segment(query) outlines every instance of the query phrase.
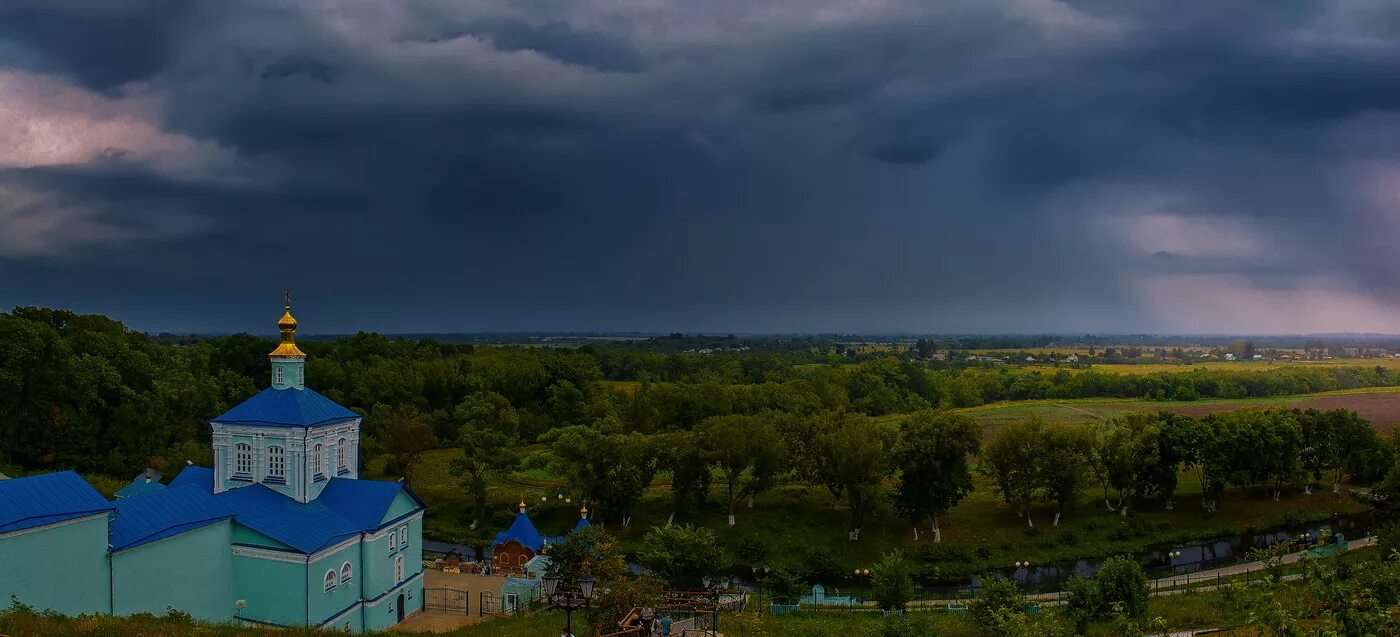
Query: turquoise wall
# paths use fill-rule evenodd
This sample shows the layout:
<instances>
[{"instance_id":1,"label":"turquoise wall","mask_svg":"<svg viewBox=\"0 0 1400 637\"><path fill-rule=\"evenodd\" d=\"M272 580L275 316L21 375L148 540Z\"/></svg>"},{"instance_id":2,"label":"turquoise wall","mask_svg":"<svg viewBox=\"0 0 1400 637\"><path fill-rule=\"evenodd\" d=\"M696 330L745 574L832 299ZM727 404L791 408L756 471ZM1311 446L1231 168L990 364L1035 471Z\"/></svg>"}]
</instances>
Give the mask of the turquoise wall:
<instances>
[{"instance_id":1,"label":"turquoise wall","mask_svg":"<svg viewBox=\"0 0 1400 637\"><path fill-rule=\"evenodd\" d=\"M404 559L404 579L406 580L422 570L422 526L421 519L410 521L400 521L383 528L393 529L395 535L395 550L389 551L388 531L377 539L365 543L364 558L366 577L364 593L366 599L372 599L394 588L399 583L394 581L394 565L396 557L402 555ZM397 541L398 530L407 527L409 540L407 548ZM406 497L401 493L398 497Z\"/></svg>"},{"instance_id":2,"label":"turquoise wall","mask_svg":"<svg viewBox=\"0 0 1400 637\"><path fill-rule=\"evenodd\" d=\"M237 597L247 601L247 606L239 613L241 617L288 626L304 626L307 622L307 565L303 563L293 563L246 556L233 555L234 590ZM305 557L290 553L288 557Z\"/></svg>"},{"instance_id":3,"label":"turquoise wall","mask_svg":"<svg viewBox=\"0 0 1400 637\"><path fill-rule=\"evenodd\" d=\"M320 625L336 616L362 599L360 581L362 576L360 542L355 542L349 546L317 558L311 564L307 585L310 592L311 625ZM324 577L328 571L335 571L338 583L340 572L344 562L349 562L354 570L352 581L348 584L339 584L329 592L324 590Z\"/></svg>"},{"instance_id":4,"label":"turquoise wall","mask_svg":"<svg viewBox=\"0 0 1400 637\"><path fill-rule=\"evenodd\" d=\"M423 577L421 571L402 585L377 598L366 601L364 608L364 630L385 630L397 623L397 605L399 593L404 595L405 617L421 610L423 606Z\"/></svg>"},{"instance_id":5,"label":"turquoise wall","mask_svg":"<svg viewBox=\"0 0 1400 637\"><path fill-rule=\"evenodd\" d=\"M273 359L271 363L271 385L277 389L285 389L289 388L300 389L304 388L304 359ZM280 367L283 371L283 382L277 383L277 371Z\"/></svg>"},{"instance_id":6,"label":"turquoise wall","mask_svg":"<svg viewBox=\"0 0 1400 637\"><path fill-rule=\"evenodd\" d=\"M17 596L22 602L41 610L48 609L69 615L110 611L109 579L111 574L107 555L108 539L108 520L105 514L79 522L57 524L47 528L30 529L0 536L0 603L8 605L11 595Z\"/></svg>"},{"instance_id":7,"label":"turquoise wall","mask_svg":"<svg viewBox=\"0 0 1400 637\"><path fill-rule=\"evenodd\" d=\"M224 521L161 540L114 553L112 559L114 590L114 612L121 615L143 612L162 614L172 607L191 614L198 619L213 621L230 621L234 615L233 561L230 549L232 521Z\"/></svg>"}]
</instances>

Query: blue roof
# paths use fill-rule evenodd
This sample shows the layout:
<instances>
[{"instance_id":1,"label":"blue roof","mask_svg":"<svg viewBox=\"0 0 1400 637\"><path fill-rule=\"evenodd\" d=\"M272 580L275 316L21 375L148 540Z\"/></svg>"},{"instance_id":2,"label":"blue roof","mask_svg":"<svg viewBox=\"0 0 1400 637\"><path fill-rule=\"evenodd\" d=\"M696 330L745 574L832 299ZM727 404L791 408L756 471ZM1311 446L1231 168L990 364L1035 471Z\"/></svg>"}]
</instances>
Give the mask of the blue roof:
<instances>
[{"instance_id":1,"label":"blue roof","mask_svg":"<svg viewBox=\"0 0 1400 637\"><path fill-rule=\"evenodd\" d=\"M364 530L318 501L314 501L304 504L259 484L224 491L214 497L223 505L235 511L235 521L304 553L310 554Z\"/></svg>"},{"instance_id":2,"label":"blue roof","mask_svg":"<svg viewBox=\"0 0 1400 637\"><path fill-rule=\"evenodd\" d=\"M398 482L332 478L316 500L303 504L285 495L259 484L234 489L211 496L222 506L232 511L236 522L305 553L312 553L359 532L376 530L400 489L406 492L422 505L421 501ZM196 486L211 495L213 490L213 470L204 467L187 466L172 481L169 487Z\"/></svg>"},{"instance_id":3,"label":"blue roof","mask_svg":"<svg viewBox=\"0 0 1400 637\"><path fill-rule=\"evenodd\" d=\"M213 473L212 469L198 466L186 466L169 484L170 488L191 484L199 486L208 492L212 494L213 490Z\"/></svg>"},{"instance_id":4,"label":"blue roof","mask_svg":"<svg viewBox=\"0 0 1400 637\"><path fill-rule=\"evenodd\" d=\"M0 481L0 533L20 530L113 510L113 506L72 470L41 475Z\"/></svg>"},{"instance_id":5,"label":"blue roof","mask_svg":"<svg viewBox=\"0 0 1400 637\"><path fill-rule=\"evenodd\" d=\"M367 531L377 529L389 508L400 491L406 491L402 483L370 480L337 478L332 478L316 500L352 523L362 530ZM409 492L416 501L416 496ZM419 500L419 507L423 506Z\"/></svg>"},{"instance_id":6,"label":"blue roof","mask_svg":"<svg viewBox=\"0 0 1400 637\"><path fill-rule=\"evenodd\" d=\"M508 541L514 540L533 552L537 552L547 543L559 543L563 539L556 537L547 537L540 534L528 516L523 507L515 518L512 524L508 529L497 534L493 543L493 548Z\"/></svg>"},{"instance_id":7,"label":"blue roof","mask_svg":"<svg viewBox=\"0 0 1400 637\"><path fill-rule=\"evenodd\" d=\"M592 525L586 517L581 517L579 522L575 526L573 530L577 531L588 527Z\"/></svg>"},{"instance_id":8,"label":"blue roof","mask_svg":"<svg viewBox=\"0 0 1400 637\"><path fill-rule=\"evenodd\" d=\"M131 548L220 522L233 517L234 513L220 504L211 494L194 485L184 485L116 501L117 512L110 529L110 543L112 550L118 551Z\"/></svg>"},{"instance_id":9,"label":"blue roof","mask_svg":"<svg viewBox=\"0 0 1400 637\"><path fill-rule=\"evenodd\" d=\"M155 480L147 481L144 476L135 480L115 493L116 498L121 499L133 497L139 495L161 491L167 487L165 485Z\"/></svg>"},{"instance_id":10,"label":"blue roof","mask_svg":"<svg viewBox=\"0 0 1400 637\"><path fill-rule=\"evenodd\" d=\"M270 386L212 421L218 423L269 426L298 427L311 427L334 424L358 418L359 415L310 389L277 389Z\"/></svg>"}]
</instances>

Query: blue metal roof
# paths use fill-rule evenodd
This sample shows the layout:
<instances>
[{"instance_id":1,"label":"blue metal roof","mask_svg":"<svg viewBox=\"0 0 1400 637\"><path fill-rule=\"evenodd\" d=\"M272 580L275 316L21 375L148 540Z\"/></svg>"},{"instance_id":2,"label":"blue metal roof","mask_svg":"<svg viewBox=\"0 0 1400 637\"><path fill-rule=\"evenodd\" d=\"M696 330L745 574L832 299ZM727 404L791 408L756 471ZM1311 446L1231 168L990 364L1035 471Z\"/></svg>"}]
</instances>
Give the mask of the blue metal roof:
<instances>
[{"instance_id":1,"label":"blue metal roof","mask_svg":"<svg viewBox=\"0 0 1400 637\"><path fill-rule=\"evenodd\" d=\"M0 481L0 533L20 530L113 510L114 506L72 470L35 476Z\"/></svg>"},{"instance_id":2,"label":"blue metal roof","mask_svg":"<svg viewBox=\"0 0 1400 637\"><path fill-rule=\"evenodd\" d=\"M217 423L268 426L297 427L312 427L339 423L360 417L359 415L310 389L277 389L271 386L212 420Z\"/></svg>"},{"instance_id":3,"label":"blue metal roof","mask_svg":"<svg viewBox=\"0 0 1400 637\"><path fill-rule=\"evenodd\" d=\"M316 500L303 504L285 495L259 484L234 489L211 496L223 507L232 511L236 522L308 554L363 531L376 530L400 489L406 492L422 506L422 502L399 482L332 478ZM188 465L172 481L169 487L195 486L210 494L213 490L213 473L211 469Z\"/></svg>"},{"instance_id":4,"label":"blue metal roof","mask_svg":"<svg viewBox=\"0 0 1400 637\"><path fill-rule=\"evenodd\" d=\"M563 539L556 537L547 537L540 534L528 516L523 507L515 518L512 524L508 529L497 534L493 543L493 548L511 540L516 541L533 552L537 552L547 543L559 543Z\"/></svg>"},{"instance_id":5,"label":"blue metal roof","mask_svg":"<svg viewBox=\"0 0 1400 637\"><path fill-rule=\"evenodd\" d=\"M161 491L165 489L165 485L155 480L147 481L144 476L138 478L115 493L115 497L119 499L129 498L139 495Z\"/></svg>"},{"instance_id":6,"label":"blue metal roof","mask_svg":"<svg viewBox=\"0 0 1400 637\"><path fill-rule=\"evenodd\" d=\"M223 505L233 510L237 522L307 554L313 553L346 538L360 533L363 529L317 501L304 504L259 484L224 491L214 497Z\"/></svg>"},{"instance_id":7,"label":"blue metal roof","mask_svg":"<svg viewBox=\"0 0 1400 637\"><path fill-rule=\"evenodd\" d=\"M364 531L376 530L399 492L405 490L402 483L371 480L332 478L316 500Z\"/></svg>"},{"instance_id":8,"label":"blue metal roof","mask_svg":"<svg viewBox=\"0 0 1400 637\"><path fill-rule=\"evenodd\" d=\"M591 525L590 521L585 517L581 517L579 522L574 527L573 531L577 531L582 529L587 528Z\"/></svg>"},{"instance_id":9,"label":"blue metal roof","mask_svg":"<svg viewBox=\"0 0 1400 637\"><path fill-rule=\"evenodd\" d=\"M208 468L190 465L184 468L169 484L170 488L192 484L200 487L208 493L213 493L213 479L214 475L212 469Z\"/></svg>"},{"instance_id":10,"label":"blue metal roof","mask_svg":"<svg viewBox=\"0 0 1400 637\"><path fill-rule=\"evenodd\" d=\"M121 551L217 523L234 517L234 513L219 503L211 494L194 485L184 485L116 501L117 512L110 529L110 544L113 551Z\"/></svg>"}]
</instances>

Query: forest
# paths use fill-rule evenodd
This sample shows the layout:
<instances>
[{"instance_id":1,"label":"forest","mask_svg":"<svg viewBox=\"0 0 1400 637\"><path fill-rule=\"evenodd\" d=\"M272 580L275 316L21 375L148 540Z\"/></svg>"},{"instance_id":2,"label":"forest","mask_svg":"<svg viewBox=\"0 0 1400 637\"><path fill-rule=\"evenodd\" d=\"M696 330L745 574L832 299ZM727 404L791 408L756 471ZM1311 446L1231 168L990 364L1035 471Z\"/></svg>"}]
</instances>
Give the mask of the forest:
<instances>
[{"instance_id":1,"label":"forest","mask_svg":"<svg viewBox=\"0 0 1400 637\"><path fill-rule=\"evenodd\" d=\"M362 333L332 341L306 340L308 385L365 416L366 454L390 454L401 473L411 473L416 452L431 447L481 446L496 448L621 435L694 435L703 422L719 416L761 416L778 426L790 419L851 419L1038 398L1127 397L1154 399L1236 398L1302 394L1341 389L1400 385L1400 371L1377 367L1311 369L1281 365L1261 371L1207 370L1132 375L1090 370L1048 370L977 366L931 359L917 348L880 357L845 355L819 341L780 339L771 351L755 340L720 355L677 352L679 336L658 337L654 348L638 340L558 348L463 344ZM247 334L182 340L156 339L102 316L28 306L0 316L0 464L35 470L59 468L124 475L149 465L207 461L207 421L267 385L270 339Z\"/></svg>"}]
</instances>

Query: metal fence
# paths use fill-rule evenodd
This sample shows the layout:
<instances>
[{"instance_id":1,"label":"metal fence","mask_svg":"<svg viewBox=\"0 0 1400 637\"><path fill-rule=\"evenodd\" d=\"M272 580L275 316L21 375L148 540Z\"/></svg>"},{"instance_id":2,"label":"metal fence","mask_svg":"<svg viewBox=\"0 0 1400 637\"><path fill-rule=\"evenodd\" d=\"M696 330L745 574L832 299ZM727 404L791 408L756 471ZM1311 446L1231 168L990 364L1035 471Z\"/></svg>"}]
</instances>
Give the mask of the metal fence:
<instances>
[{"instance_id":1,"label":"metal fence","mask_svg":"<svg viewBox=\"0 0 1400 637\"><path fill-rule=\"evenodd\" d=\"M469 594L465 591L444 587L429 587L424 589L425 605L425 610L442 613L468 615L470 609Z\"/></svg>"}]
</instances>

